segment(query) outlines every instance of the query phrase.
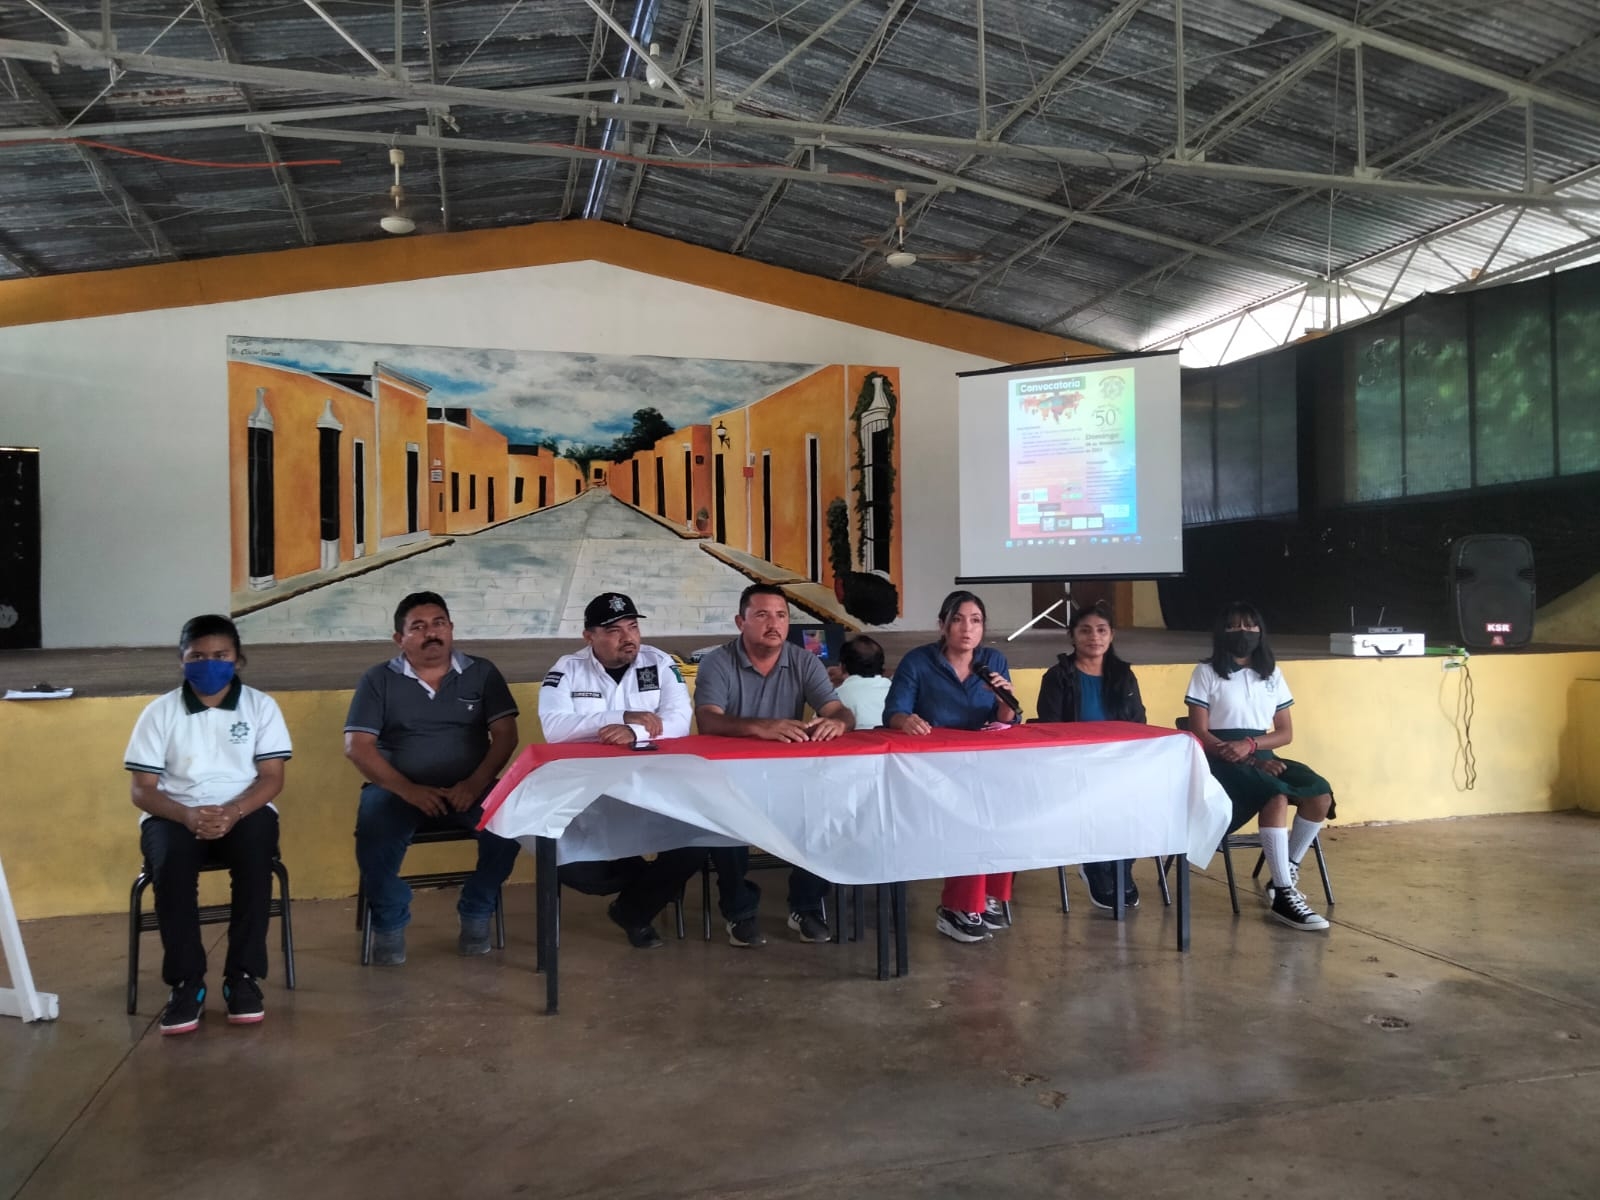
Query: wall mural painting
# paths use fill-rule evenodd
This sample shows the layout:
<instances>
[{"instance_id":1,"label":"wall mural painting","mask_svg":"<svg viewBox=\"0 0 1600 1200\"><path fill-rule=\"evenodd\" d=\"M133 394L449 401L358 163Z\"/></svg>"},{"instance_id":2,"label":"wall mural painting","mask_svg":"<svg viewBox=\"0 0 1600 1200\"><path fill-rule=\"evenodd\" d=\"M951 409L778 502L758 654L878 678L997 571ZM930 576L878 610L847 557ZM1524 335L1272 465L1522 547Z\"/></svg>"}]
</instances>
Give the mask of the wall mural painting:
<instances>
[{"instance_id":1,"label":"wall mural painting","mask_svg":"<svg viewBox=\"0 0 1600 1200\"><path fill-rule=\"evenodd\" d=\"M406 592L429 588L445 595L464 637L576 637L585 601L600 590L627 590L648 617L647 635L728 633L739 591L754 578L779 583L799 612L860 626L892 623L899 614L898 370L894 368L467 349L232 337L228 346L233 611L251 641L370 640L387 637L393 605Z\"/></svg>"}]
</instances>

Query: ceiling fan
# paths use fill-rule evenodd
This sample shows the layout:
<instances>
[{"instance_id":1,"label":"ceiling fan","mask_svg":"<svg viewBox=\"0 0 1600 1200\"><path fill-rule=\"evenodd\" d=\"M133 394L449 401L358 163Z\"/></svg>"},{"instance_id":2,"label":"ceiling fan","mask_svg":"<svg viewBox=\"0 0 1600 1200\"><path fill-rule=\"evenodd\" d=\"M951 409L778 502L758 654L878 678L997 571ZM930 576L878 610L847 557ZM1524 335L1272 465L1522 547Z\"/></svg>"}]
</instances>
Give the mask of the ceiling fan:
<instances>
[{"instance_id":1,"label":"ceiling fan","mask_svg":"<svg viewBox=\"0 0 1600 1200\"><path fill-rule=\"evenodd\" d=\"M393 183L389 189L390 205L380 219L379 224L383 231L392 235L405 235L416 231L417 223L407 212L405 203L406 195L401 180L401 169L405 162L405 153L403 149L391 146L388 152L389 161L393 168Z\"/></svg>"},{"instance_id":2,"label":"ceiling fan","mask_svg":"<svg viewBox=\"0 0 1600 1200\"><path fill-rule=\"evenodd\" d=\"M917 252L907 248L907 223L905 208L908 192L901 187L894 192L897 209L894 232L889 239L875 238L863 239L863 244L878 255L861 273L858 278L865 281L885 269L901 270L924 262L973 262L982 259L982 254L975 252L945 253Z\"/></svg>"}]
</instances>

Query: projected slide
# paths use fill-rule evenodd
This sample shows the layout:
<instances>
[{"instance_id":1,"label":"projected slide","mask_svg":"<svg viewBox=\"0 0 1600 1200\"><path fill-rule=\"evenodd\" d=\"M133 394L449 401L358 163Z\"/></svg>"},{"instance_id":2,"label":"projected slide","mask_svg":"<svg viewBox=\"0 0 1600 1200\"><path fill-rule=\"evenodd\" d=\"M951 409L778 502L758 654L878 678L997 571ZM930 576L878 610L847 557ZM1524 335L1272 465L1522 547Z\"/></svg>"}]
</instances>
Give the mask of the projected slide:
<instances>
[{"instance_id":1,"label":"projected slide","mask_svg":"<svg viewBox=\"0 0 1600 1200\"><path fill-rule=\"evenodd\" d=\"M1075 371L1011 381L1008 388L1009 469L1011 498L1008 539L1138 538L1136 387L1132 368Z\"/></svg>"},{"instance_id":2,"label":"projected slide","mask_svg":"<svg viewBox=\"0 0 1600 1200\"><path fill-rule=\"evenodd\" d=\"M1155 578L1182 572L1181 379L1177 351L1112 355L962 373L958 386L959 582Z\"/></svg>"}]
</instances>

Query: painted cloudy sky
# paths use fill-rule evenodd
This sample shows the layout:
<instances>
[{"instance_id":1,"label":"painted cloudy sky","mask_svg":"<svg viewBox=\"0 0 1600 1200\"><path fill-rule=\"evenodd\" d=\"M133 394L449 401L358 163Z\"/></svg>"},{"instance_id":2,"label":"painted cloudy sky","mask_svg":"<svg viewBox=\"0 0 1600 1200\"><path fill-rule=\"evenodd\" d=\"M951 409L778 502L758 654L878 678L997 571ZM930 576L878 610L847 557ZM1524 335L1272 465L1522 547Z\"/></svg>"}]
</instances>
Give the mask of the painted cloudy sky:
<instances>
[{"instance_id":1,"label":"painted cloudy sky","mask_svg":"<svg viewBox=\"0 0 1600 1200\"><path fill-rule=\"evenodd\" d=\"M470 408L514 443L534 443L550 436L562 444L605 443L631 430L634 410L654 406L676 427L706 422L713 414L753 402L816 370L809 364L514 351L242 337L229 338L229 357L318 371L369 374L377 361L431 386L430 406Z\"/></svg>"}]
</instances>

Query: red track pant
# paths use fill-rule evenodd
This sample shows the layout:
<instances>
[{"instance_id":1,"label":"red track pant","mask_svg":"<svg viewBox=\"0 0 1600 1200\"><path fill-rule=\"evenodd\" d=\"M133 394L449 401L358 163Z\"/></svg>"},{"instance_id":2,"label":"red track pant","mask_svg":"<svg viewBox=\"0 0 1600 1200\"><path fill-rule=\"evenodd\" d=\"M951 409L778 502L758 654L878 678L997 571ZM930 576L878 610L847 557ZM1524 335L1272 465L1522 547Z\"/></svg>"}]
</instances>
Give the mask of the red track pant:
<instances>
[{"instance_id":1,"label":"red track pant","mask_svg":"<svg viewBox=\"0 0 1600 1200\"><path fill-rule=\"evenodd\" d=\"M1012 893L1013 873L1005 873L947 878L943 889L941 903L944 907L953 911L965 913L983 912L987 896L1002 901L1010 901Z\"/></svg>"}]
</instances>

